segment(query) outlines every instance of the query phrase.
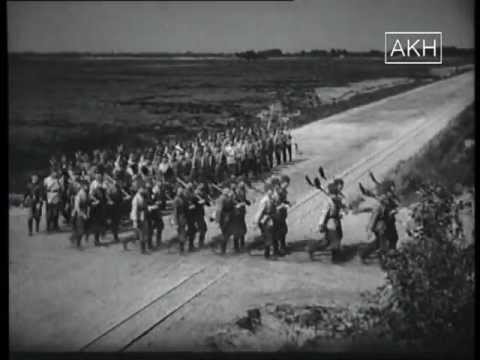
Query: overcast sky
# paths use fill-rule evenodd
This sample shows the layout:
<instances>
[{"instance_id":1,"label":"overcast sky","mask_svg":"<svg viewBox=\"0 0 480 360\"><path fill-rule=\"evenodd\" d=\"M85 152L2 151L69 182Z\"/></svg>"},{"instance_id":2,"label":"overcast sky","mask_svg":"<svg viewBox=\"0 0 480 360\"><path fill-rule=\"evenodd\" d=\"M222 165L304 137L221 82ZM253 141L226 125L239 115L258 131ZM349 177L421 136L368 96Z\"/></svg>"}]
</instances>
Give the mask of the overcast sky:
<instances>
[{"instance_id":1,"label":"overcast sky","mask_svg":"<svg viewBox=\"0 0 480 360\"><path fill-rule=\"evenodd\" d=\"M384 49L384 31L443 31L443 44L461 47L474 47L474 15L473 0L297 0L292 2L215 2L211 1L179 2L13 2L7 3L8 51L33 51L48 52L52 51L133 52L151 51L170 52L182 51L205 52L228 52L277 48L290 52L299 50L341 48L355 50Z\"/></svg>"}]
</instances>

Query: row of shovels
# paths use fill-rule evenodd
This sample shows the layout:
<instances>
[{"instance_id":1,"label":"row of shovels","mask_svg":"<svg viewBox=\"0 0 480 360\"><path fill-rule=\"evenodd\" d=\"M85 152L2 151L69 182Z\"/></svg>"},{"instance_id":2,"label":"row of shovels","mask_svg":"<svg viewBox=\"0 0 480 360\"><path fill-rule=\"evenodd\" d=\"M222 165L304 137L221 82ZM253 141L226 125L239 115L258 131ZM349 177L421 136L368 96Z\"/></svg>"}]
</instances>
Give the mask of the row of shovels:
<instances>
[{"instance_id":1,"label":"row of shovels","mask_svg":"<svg viewBox=\"0 0 480 360\"><path fill-rule=\"evenodd\" d=\"M315 177L312 181L308 175L305 175L305 179L307 184L323 192L328 195L328 193L324 187L323 187L320 179L322 179L327 183L331 181L331 179L326 178L324 170L322 166L317 169L320 176ZM376 199L377 195L371 190L365 188L360 181L358 184L360 191L363 196L374 198ZM382 183L379 182L371 171L369 171L369 176L377 188ZM340 196L345 197L344 193L340 193ZM398 198L395 194L395 200L398 201Z\"/></svg>"}]
</instances>

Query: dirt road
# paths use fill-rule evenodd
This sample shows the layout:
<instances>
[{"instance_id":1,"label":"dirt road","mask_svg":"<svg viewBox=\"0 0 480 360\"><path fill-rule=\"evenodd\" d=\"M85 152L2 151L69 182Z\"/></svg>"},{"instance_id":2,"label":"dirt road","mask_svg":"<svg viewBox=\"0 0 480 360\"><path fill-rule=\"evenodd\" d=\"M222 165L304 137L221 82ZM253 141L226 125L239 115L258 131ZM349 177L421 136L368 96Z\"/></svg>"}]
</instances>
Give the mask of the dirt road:
<instances>
[{"instance_id":1,"label":"dirt road","mask_svg":"<svg viewBox=\"0 0 480 360\"><path fill-rule=\"evenodd\" d=\"M294 137L302 152L293 165L279 169L292 177L290 196L296 206L290 213L288 242L292 244L294 253L275 262L265 261L259 253L219 256L205 250L181 257L175 250L164 249L148 256L142 256L135 250L124 253L119 244L95 249L91 243L81 252L71 248L66 234L26 236L25 215L21 210L11 210L9 235L10 251L10 342L13 350L92 351L118 351L206 350L205 338L215 327L240 315L248 308L268 302L287 302L298 304L338 302L344 303L356 300L361 291L372 289L381 284L384 275L376 265L364 266L355 258L334 266L327 257L311 262L303 249L306 240L318 237L316 230L317 212L324 198L308 187L303 179L305 173L314 174L321 163L329 175L340 174L344 177L348 196L354 196L357 182L371 169L380 176L397 162L412 155L469 104L473 102L473 73L471 72L330 117L295 130ZM346 216L344 229L346 245L364 241L365 216ZM247 225L251 228L253 209L249 209ZM211 226L210 236L218 231L215 226ZM173 232L168 227L166 237Z\"/></svg>"}]
</instances>

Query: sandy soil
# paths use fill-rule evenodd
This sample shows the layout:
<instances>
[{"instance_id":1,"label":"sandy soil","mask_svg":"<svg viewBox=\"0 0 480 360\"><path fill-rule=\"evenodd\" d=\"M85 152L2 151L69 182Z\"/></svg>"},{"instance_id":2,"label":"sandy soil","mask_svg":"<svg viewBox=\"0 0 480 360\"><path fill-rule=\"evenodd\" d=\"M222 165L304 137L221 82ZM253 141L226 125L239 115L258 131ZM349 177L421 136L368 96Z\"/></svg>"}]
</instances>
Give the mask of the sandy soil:
<instances>
[{"instance_id":1,"label":"sandy soil","mask_svg":"<svg viewBox=\"0 0 480 360\"><path fill-rule=\"evenodd\" d=\"M220 256L205 250L179 257L176 249L164 249L147 256L140 255L137 249L125 253L118 244L96 249L91 242L82 252L71 248L67 234L26 236L25 212L17 209L10 212L9 244L10 316L10 344L13 350L42 350L65 351L82 349L92 351L124 350L131 351L188 350L208 350L204 339L218 326L244 314L245 309L269 302L300 304L321 303L347 304L358 299L361 291L373 289L382 283L384 275L376 265L364 266L355 257L339 264L332 265L329 258L320 256L312 263L303 249L306 241L317 238L316 225L319 207L324 199L318 192L312 192L303 179L305 173L315 174L319 164L323 165L328 175L340 174L345 177L347 196L354 198L358 180L365 181L368 170L373 169L379 178L397 162L412 155L450 120L474 100L473 73L468 73L339 114L295 130L294 137L302 152L293 165L279 169L293 178L289 197L296 203L290 214L288 242L292 244L294 253L277 261L265 261L260 253ZM343 244L352 245L365 241L366 214L345 217ZM209 235L215 235L219 229L210 224ZM251 229L252 208L248 214L248 224ZM166 237L173 233L168 225ZM256 232L251 230L249 242Z\"/></svg>"}]
</instances>

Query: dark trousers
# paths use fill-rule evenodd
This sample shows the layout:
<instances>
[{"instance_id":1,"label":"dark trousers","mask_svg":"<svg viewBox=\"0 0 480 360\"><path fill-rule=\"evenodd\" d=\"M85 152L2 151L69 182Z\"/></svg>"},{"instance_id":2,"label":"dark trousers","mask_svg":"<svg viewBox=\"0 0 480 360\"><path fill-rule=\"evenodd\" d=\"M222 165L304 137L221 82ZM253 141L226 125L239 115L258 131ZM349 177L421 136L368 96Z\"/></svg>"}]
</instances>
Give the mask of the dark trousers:
<instances>
[{"instance_id":1,"label":"dark trousers","mask_svg":"<svg viewBox=\"0 0 480 360\"><path fill-rule=\"evenodd\" d=\"M194 242L197 231L196 225L194 221L194 219L188 219L190 220L187 224L187 233L188 245L189 251L193 250L194 246Z\"/></svg>"},{"instance_id":2,"label":"dark trousers","mask_svg":"<svg viewBox=\"0 0 480 360\"><path fill-rule=\"evenodd\" d=\"M398 240L398 235L395 224L395 220L392 221L387 224L386 235L388 237L388 241L389 249L391 250L395 250Z\"/></svg>"},{"instance_id":3,"label":"dark trousers","mask_svg":"<svg viewBox=\"0 0 480 360\"><path fill-rule=\"evenodd\" d=\"M59 226L58 222L59 214L59 204L47 203L47 214L46 218L47 226L47 231L58 230Z\"/></svg>"},{"instance_id":4,"label":"dark trousers","mask_svg":"<svg viewBox=\"0 0 480 360\"><path fill-rule=\"evenodd\" d=\"M293 161L292 160L292 145L287 145L286 149L287 149L289 162Z\"/></svg>"},{"instance_id":5,"label":"dark trousers","mask_svg":"<svg viewBox=\"0 0 480 360\"><path fill-rule=\"evenodd\" d=\"M274 238L278 245L278 248L283 251L286 251L287 248L286 243L286 236L288 232L288 228L286 222L282 222L275 224L274 229Z\"/></svg>"},{"instance_id":6,"label":"dark trousers","mask_svg":"<svg viewBox=\"0 0 480 360\"><path fill-rule=\"evenodd\" d=\"M195 225L197 230L199 234L199 247L203 247L207 230L207 224L206 224L204 216L202 216L195 219Z\"/></svg>"},{"instance_id":7,"label":"dark trousers","mask_svg":"<svg viewBox=\"0 0 480 360\"><path fill-rule=\"evenodd\" d=\"M264 242L264 254L265 258L271 257L270 256L271 249L273 246L273 254L276 255L278 254L278 242L275 238L274 234L274 230L273 226L267 226L263 225L265 226L261 226L261 231Z\"/></svg>"},{"instance_id":8,"label":"dark trousers","mask_svg":"<svg viewBox=\"0 0 480 360\"><path fill-rule=\"evenodd\" d=\"M160 217L160 219L149 219L149 231L147 244L148 244L149 249L153 249L153 235L154 229L156 232L156 242L155 246L159 246L161 244L162 238L162 233L164 226L163 221Z\"/></svg>"},{"instance_id":9,"label":"dark trousers","mask_svg":"<svg viewBox=\"0 0 480 360\"><path fill-rule=\"evenodd\" d=\"M287 150L286 146L283 146L282 148L282 152L283 162L286 163L287 161Z\"/></svg>"},{"instance_id":10,"label":"dark trousers","mask_svg":"<svg viewBox=\"0 0 480 360\"><path fill-rule=\"evenodd\" d=\"M222 235L221 250L222 254L225 254L226 252L227 245L229 240L232 236L232 234L231 230L229 226L225 226L221 228Z\"/></svg>"},{"instance_id":11,"label":"dark trousers","mask_svg":"<svg viewBox=\"0 0 480 360\"><path fill-rule=\"evenodd\" d=\"M280 149L276 149L275 153L276 163L277 166L281 164L281 151Z\"/></svg>"},{"instance_id":12,"label":"dark trousers","mask_svg":"<svg viewBox=\"0 0 480 360\"><path fill-rule=\"evenodd\" d=\"M222 182L224 177L224 171L222 166L221 165L217 165L215 168L215 179L217 183L220 182Z\"/></svg>"},{"instance_id":13,"label":"dark trousers","mask_svg":"<svg viewBox=\"0 0 480 360\"><path fill-rule=\"evenodd\" d=\"M118 236L121 219L121 204L117 204L119 205L112 205L108 207L107 211L109 218L110 222L110 226L109 226L112 233L115 241L119 240Z\"/></svg>"},{"instance_id":14,"label":"dark trousers","mask_svg":"<svg viewBox=\"0 0 480 360\"><path fill-rule=\"evenodd\" d=\"M96 246L100 245L100 235L104 234L105 228L105 221L103 207L100 205L91 208L90 221L89 228L91 233L93 233L94 237L94 242Z\"/></svg>"},{"instance_id":15,"label":"dark trousers","mask_svg":"<svg viewBox=\"0 0 480 360\"><path fill-rule=\"evenodd\" d=\"M273 160L274 156L273 155L273 151L269 151L267 155L268 159L268 168L271 169L273 168Z\"/></svg>"},{"instance_id":16,"label":"dark trousers","mask_svg":"<svg viewBox=\"0 0 480 360\"><path fill-rule=\"evenodd\" d=\"M64 219L65 223L70 223L71 221L71 213L72 209L71 207L71 203L68 198L68 196L64 195L61 204L61 208L62 216Z\"/></svg>"},{"instance_id":17,"label":"dark trousers","mask_svg":"<svg viewBox=\"0 0 480 360\"><path fill-rule=\"evenodd\" d=\"M77 215L75 215L72 219L72 235L71 239L77 248L81 248L81 241L83 236L86 236L87 230L87 223L85 219Z\"/></svg>"},{"instance_id":18,"label":"dark trousers","mask_svg":"<svg viewBox=\"0 0 480 360\"><path fill-rule=\"evenodd\" d=\"M36 204L32 204L29 209L27 221L28 229L29 234L31 235L33 231L33 222L35 222L35 228L36 232L39 232L39 226L42 214L41 202Z\"/></svg>"},{"instance_id":19,"label":"dark trousers","mask_svg":"<svg viewBox=\"0 0 480 360\"><path fill-rule=\"evenodd\" d=\"M148 242L149 230L148 221L144 220L145 221L138 221L138 225L136 229L135 230L137 239L140 243L141 252L144 253L146 252L147 242Z\"/></svg>"},{"instance_id":20,"label":"dark trousers","mask_svg":"<svg viewBox=\"0 0 480 360\"><path fill-rule=\"evenodd\" d=\"M253 176L257 176L258 175L257 166L257 160L254 158L250 158L252 159L248 159L248 172L253 174Z\"/></svg>"},{"instance_id":21,"label":"dark trousers","mask_svg":"<svg viewBox=\"0 0 480 360\"><path fill-rule=\"evenodd\" d=\"M182 254L184 251L184 247L187 240L187 226L185 225L181 225L177 226L177 234L179 245L179 249Z\"/></svg>"}]
</instances>

